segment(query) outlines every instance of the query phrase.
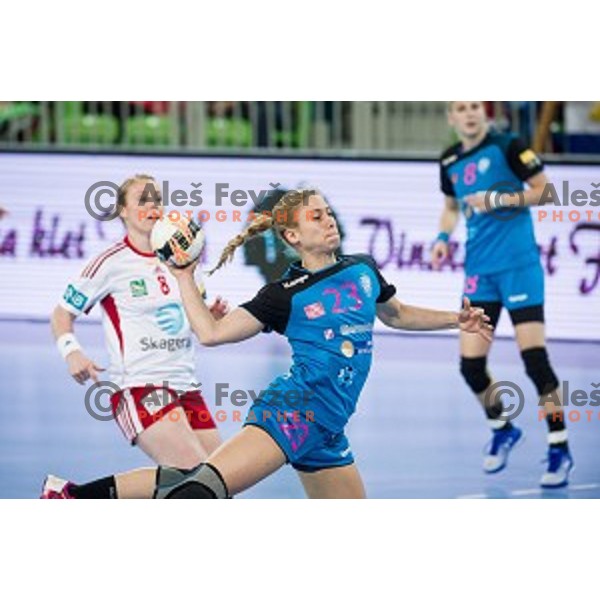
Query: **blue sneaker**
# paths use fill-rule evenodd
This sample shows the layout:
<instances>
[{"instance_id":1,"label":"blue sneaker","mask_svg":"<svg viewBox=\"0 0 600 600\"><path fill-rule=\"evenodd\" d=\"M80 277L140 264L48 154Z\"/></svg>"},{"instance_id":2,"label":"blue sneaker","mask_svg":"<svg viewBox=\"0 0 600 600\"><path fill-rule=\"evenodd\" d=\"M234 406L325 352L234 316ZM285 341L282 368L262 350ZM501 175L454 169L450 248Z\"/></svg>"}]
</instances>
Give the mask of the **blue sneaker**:
<instances>
[{"instance_id":1,"label":"blue sneaker","mask_svg":"<svg viewBox=\"0 0 600 600\"><path fill-rule=\"evenodd\" d=\"M568 485L568 479L570 471L574 468L574 462L568 450L559 447L549 446L548 455L546 460L548 463L548 467L546 471L543 475L540 482L541 487L546 488L559 488Z\"/></svg>"},{"instance_id":2,"label":"blue sneaker","mask_svg":"<svg viewBox=\"0 0 600 600\"><path fill-rule=\"evenodd\" d=\"M489 474L497 473L506 467L510 452L523 437L522 430L513 425L511 428L507 429L494 430L492 439L486 447L483 465L484 471Z\"/></svg>"}]
</instances>

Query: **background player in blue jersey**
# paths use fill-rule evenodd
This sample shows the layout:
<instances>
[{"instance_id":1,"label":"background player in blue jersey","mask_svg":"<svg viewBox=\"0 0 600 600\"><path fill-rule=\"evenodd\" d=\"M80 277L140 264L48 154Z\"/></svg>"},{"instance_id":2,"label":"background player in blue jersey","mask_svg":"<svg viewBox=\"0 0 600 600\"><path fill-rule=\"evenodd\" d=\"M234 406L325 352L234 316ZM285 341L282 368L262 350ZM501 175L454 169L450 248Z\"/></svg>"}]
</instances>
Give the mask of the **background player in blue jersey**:
<instances>
[{"instance_id":1,"label":"background player in blue jersey","mask_svg":"<svg viewBox=\"0 0 600 600\"><path fill-rule=\"evenodd\" d=\"M471 308L467 298L461 312L431 310L403 305L395 296L395 288L384 280L371 257L366 255L336 256L340 241L338 227L330 208L317 191L292 191L286 193L273 209L272 216L261 215L227 245L216 268L230 260L236 249L255 235L273 228L293 247L300 257L283 278L262 288L256 296L218 321L214 319L199 292L193 276L195 265L182 269L173 269L190 324L202 344L209 346L238 342L264 331L274 330L288 338L293 352L293 363L288 373L276 378L250 409L243 429L203 463L190 471L166 467L145 469L118 476L128 478L129 488L137 490L137 497L180 498L223 498L239 493L288 463L296 469L308 496L312 498L363 498L365 493L344 429L355 408L370 368L372 357L372 328L376 316L389 327L410 330L426 330L460 328L465 333L477 334L487 341L491 341L491 326L482 309Z\"/></svg>"},{"instance_id":2,"label":"background player in blue jersey","mask_svg":"<svg viewBox=\"0 0 600 600\"><path fill-rule=\"evenodd\" d=\"M448 254L448 240L458 223L461 212L465 217L467 229L464 296L491 316L492 326L496 326L503 306L508 309L527 374L535 385L545 409L549 433L548 467L541 480L543 487L559 487L568 484L568 476L573 464L568 445L559 382L550 364L546 348L544 318L544 276L534 235L533 223L529 206L539 205L547 181L541 160L527 145L511 134L501 134L492 130L487 123L483 101L453 101L448 106L449 121L461 141L445 151L441 158L441 186L445 199L438 238L433 248L432 261L434 268L440 268ZM502 390L493 386L494 382L487 369L487 357L492 343L477 336L461 335L461 373L484 407L493 435L484 460L484 470L489 473L498 472L506 466L509 453L522 436L522 432L503 415L504 408L500 396Z\"/></svg>"}]
</instances>

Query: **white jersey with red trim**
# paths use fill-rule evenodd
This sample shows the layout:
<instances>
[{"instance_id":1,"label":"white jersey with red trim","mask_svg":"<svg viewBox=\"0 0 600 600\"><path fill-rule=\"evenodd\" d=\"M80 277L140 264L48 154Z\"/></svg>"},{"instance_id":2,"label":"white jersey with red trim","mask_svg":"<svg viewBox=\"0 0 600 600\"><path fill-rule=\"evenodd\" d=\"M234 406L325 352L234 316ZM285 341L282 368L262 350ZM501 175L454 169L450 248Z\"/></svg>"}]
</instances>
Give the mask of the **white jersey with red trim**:
<instances>
[{"instance_id":1,"label":"white jersey with red trim","mask_svg":"<svg viewBox=\"0 0 600 600\"><path fill-rule=\"evenodd\" d=\"M148 385L166 385L175 390L186 391L194 389L194 354L191 331L180 297L177 282L154 254L144 253L134 248L126 237L123 241L115 244L88 263L79 278L69 283L59 305L76 316L88 311L99 302L103 310L102 320L110 358L109 379L122 389Z\"/></svg>"}]
</instances>

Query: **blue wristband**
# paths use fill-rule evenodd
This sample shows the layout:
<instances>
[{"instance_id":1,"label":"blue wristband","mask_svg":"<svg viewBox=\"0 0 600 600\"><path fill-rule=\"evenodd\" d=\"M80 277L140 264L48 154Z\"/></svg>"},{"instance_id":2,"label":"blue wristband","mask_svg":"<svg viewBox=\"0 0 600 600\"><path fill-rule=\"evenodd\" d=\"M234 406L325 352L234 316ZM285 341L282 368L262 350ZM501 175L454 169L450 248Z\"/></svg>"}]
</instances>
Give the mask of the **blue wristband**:
<instances>
[{"instance_id":1,"label":"blue wristband","mask_svg":"<svg viewBox=\"0 0 600 600\"><path fill-rule=\"evenodd\" d=\"M448 243L450 238L450 236L448 233L444 232L440 232L437 237L436 240L437 241L441 241L445 243Z\"/></svg>"}]
</instances>

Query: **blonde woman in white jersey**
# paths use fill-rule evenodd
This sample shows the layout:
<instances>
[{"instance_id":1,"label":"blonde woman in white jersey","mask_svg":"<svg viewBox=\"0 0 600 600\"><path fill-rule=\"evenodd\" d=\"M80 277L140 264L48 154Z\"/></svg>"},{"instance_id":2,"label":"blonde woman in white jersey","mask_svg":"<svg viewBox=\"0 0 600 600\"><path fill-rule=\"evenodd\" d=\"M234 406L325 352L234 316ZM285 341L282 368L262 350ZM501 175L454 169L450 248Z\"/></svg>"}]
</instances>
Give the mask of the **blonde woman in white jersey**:
<instances>
[{"instance_id":1,"label":"blonde woman in white jersey","mask_svg":"<svg viewBox=\"0 0 600 600\"><path fill-rule=\"evenodd\" d=\"M198 389L195 376L192 334L180 298L177 282L151 251L150 234L156 217L150 209L160 200L160 191L153 177L146 175L135 175L120 186L117 204L128 235L89 262L78 278L70 282L51 319L52 329L71 376L80 384L105 378L121 390L110 397L115 420L129 442L138 446L157 463L171 465L183 469L190 468L202 461L220 445L221 440L211 415ZM110 365L107 378L99 374L103 371L78 343L73 332L74 319L97 304L101 304L103 327L110 356ZM49 475L44 485L42 498L53 498L62 493L74 498L124 498L134 495L127 480L110 477L79 486ZM227 304L218 299L211 308L213 316L220 319L227 311ZM154 186L155 194L148 193L148 185Z\"/></svg>"}]
</instances>

